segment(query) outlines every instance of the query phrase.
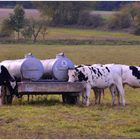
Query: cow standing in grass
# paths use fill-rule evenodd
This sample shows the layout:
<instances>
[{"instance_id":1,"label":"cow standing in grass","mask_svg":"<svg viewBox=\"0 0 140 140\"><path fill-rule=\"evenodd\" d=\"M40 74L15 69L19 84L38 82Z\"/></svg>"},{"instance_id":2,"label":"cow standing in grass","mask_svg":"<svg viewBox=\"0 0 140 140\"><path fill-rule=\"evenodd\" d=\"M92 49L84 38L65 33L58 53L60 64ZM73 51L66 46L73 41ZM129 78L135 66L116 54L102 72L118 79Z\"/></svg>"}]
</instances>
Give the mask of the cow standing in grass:
<instances>
[{"instance_id":1,"label":"cow standing in grass","mask_svg":"<svg viewBox=\"0 0 140 140\"><path fill-rule=\"evenodd\" d=\"M87 65L89 66L83 65L81 65L73 69L68 70L69 82L83 81L86 82L85 94L84 92L83 97L83 103L87 105L88 107L89 103L90 90L95 88L100 89L104 89L109 87L110 90L112 94L112 105L114 104L115 100L116 86L122 98L122 105L125 106L124 91L122 83L121 72L121 68L113 66L108 67L103 65Z\"/></svg>"},{"instance_id":2,"label":"cow standing in grass","mask_svg":"<svg viewBox=\"0 0 140 140\"><path fill-rule=\"evenodd\" d=\"M132 66L117 64L113 64L115 67L119 67L120 68L121 66L122 76L121 74L123 86L127 85L133 88L140 88L140 67L136 66ZM98 90L96 93L98 95L96 100L102 99L101 98L101 91ZM118 91L116 87L116 94L118 97L118 102L120 105L120 96ZM106 64L108 65L104 65L107 66L111 66L112 64Z\"/></svg>"},{"instance_id":3,"label":"cow standing in grass","mask_svg":"<svg viewBox=\"0 0 140 140\"><path fill-rule=\"evenodd\" d=\"M127 85L133 88L140 88L140 67L138 66L131 66L118 64L118 66L116 63L116 66L120 67L121 65L122 71L122 78L123 86ZM120 102L120 95L118 99Z\"/></svg>"},{"instance_id":4,"label":"cow standing in grass","mask_svg":"<svg viewBox=\"0 0 140 140\"><path fill-rule=\"evenodd\" d=\"M16 86L16 82L14 78L15 77L12 77L5 66L1 65L0 66L0 89L2 85L3 85L7 86L9 90L12 95L14 94L15 86Z\"/></svg>"}]
</instances>

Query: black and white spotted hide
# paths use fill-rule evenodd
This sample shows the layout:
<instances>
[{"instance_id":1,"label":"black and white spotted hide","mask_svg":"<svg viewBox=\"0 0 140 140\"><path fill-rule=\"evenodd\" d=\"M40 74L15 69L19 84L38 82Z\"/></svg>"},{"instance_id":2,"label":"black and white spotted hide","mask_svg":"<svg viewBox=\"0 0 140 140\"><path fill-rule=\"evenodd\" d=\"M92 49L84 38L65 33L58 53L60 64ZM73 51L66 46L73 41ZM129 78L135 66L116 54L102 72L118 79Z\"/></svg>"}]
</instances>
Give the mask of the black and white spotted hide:
<instances>
[{"instance_id":1,"label":"black and white spotted hide","mask_svg":"<svg viewBox=\"0 0 140 140\"><path fill-rule=\"evenodd\" d=\"M133 66L121 65L122 67L122 76L123 84L126 84L134 88L140 88L140 67L138 66Z\"/></svg>"},{"instance_id":2,"label":"black and white spotted hide","mask_svg":"<svg viewBox=\"0 0 140 140\"><path fill-rule=\"evenodd\" d=\"M14 78L15 77L12 77L6 67L2 65L0 65L0 87L3 85L7 86L11 94L14 94L15 86L16 86L16 82Z\"/></svg>"},{"instance_id":3,"label":"black and white spotted hide","mask_svg":"<svg viewBox=\"0 0 140 140\"><path fill-rule=\"evenodd\" d=\"M90 91L92 89L104 89L108 87L109 87L112 95L112 104L114 104L114 95L116 88L115 88L116 86L119 92L122 97L122 104L125 105L124 92L123 86L122 83L121 73L121 69L120 67L116 67L113 65L108 66L106 65L101 65L97 64L99 65L93 65L89 66L85 65L81 65L72 70L68 70L69 82L83 81L86 82L86 91L83 95L83 103L87 106L89 105L89 101Z\"/></svg>"}]
</instances>

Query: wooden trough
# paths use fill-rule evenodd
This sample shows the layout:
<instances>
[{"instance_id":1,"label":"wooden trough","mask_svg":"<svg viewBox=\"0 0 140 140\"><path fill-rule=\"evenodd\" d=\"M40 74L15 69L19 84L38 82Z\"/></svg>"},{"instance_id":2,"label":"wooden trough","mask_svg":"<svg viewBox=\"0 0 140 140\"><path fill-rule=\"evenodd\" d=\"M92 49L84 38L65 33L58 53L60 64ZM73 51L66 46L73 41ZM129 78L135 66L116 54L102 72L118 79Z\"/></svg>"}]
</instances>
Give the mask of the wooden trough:
<instances>
[{"instance_id":1,"label":"wooden trough","mask_svg":"<svg viewBox=\"0 0 140 140\"><path fill-rule=\"evenodd\" d=\"M21 81L23 82L18 82L17 91L21 96L26 95L39 95L56 94L62 94L62 98L64 103L75 104L79 102L79 98L81 93L84 91L85 85L84 83L80 82L76 82L72 83L68 82L50 81L39 81L35 82L25 81ZM0 102L1 105L6 104L12 104L12 97L9 92L8 88L3 86L1 91Z\"/></svg>"}]
</instances>

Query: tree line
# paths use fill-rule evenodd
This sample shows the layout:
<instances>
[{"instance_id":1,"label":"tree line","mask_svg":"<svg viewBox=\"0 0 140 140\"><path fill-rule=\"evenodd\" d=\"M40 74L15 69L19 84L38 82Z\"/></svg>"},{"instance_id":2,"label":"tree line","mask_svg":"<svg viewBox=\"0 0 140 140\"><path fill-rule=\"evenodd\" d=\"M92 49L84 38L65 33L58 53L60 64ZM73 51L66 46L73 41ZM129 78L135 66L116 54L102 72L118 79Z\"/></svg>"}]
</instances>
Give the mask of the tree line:
<instances>
[{"instance_id":1,"label":"tree line","mask_svg":"<svg viewBox=\"0 0 140 140\"><path fill-rule=\"evenodd\" d=\"M122 6L117 13L113 14L109 19L107 19L98 14L91 14L90 11L91 3L93 7L97 3L95 2L88 3L86 2L77 2L71 1L67 2L61 1L53 1L55 2L45 1L41 2L37 1L39 2L34 2L34 5L38 8L41 13L41 17L37 19L33 18L26 18L25 16L25 12L23 7L21 4L16 5L13 13L9 15L9 17L4 20L3 21L1 27L0 37L9 36L9 37L13 36L17 38L19 41L20 37L20 36L27 40L33 40L35 43L39 35L41 35L43 39L44 40L45 40L47 33L47 27L50 26L67 26L74 25L77 27L95 28L116 30L121 29L129 28L132 29L132 33L139 35L140 33L140 2L134 2L128 3Z\"/></svg>"},{"instance_id":2,"label":"tree line","mask_svg":"<svg viewBox=\"0 0 140 140\"><path fill-rule=\"evenodd\" d=\"M121 6L127 3L131 3L130 2L122 1L100 1L92 2L94 1L90 2L82 1L80 2L81 4L82 2L85 6L86 7L93 8L91 9L95 8L93 9L98 10L110 11L119 9ZM34 3L35 3L37 2L29 1L1 1L0 4L0 8L13 8L18 4L22 5L23 7L24 8L28 8L26 9L30 8L28 9L36 8L36 7ZM76 2L74 3L80 3Z\"/></svg>"}]
</instances>

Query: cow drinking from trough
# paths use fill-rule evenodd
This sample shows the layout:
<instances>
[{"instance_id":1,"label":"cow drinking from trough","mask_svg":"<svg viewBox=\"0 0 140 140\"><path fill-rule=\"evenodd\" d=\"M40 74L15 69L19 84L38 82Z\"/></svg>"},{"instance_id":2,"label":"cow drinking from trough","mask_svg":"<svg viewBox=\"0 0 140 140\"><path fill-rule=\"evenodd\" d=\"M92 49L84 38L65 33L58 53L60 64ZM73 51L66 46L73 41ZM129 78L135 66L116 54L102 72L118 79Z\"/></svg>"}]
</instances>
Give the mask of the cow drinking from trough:
<instances>
[{"instance_id":1,"label":"cow drinking from trough","mask_svg":"<svg viewBox=\"0 0 140 140\"><path fill-rule=\"evenodd\" d=\"M122 98L122 105L125 106L124 91L122 83L121 70L121 68L117 67L109 67L102 65L91 65L85 66L87 65L82 65L73 69L68 70L68 74L69 78L68 82L84 81L86 84L85 93L83 95L83 103L87 105L88 107L89 103L90 90L95 88L102 89L109 88L111 92L112 96L112 105L114 104L115 100L116 86L117 88L117 89Z\"/></svg>"},{"instance_id":2,"label":"cow drinking from trough","mask_svg":"<svg viewBox=\"0 0 140 140\"><path fill-rule=\"evenodd\" d=\"M0 65L0 89L1 87L1 86L5 85L5 87L6 85L9 90L12 96L14 93L14 91L16 86L16 82L14 78L15 77L12 77L6 67L2 65Z\"/></svg>"}]
</instances>

